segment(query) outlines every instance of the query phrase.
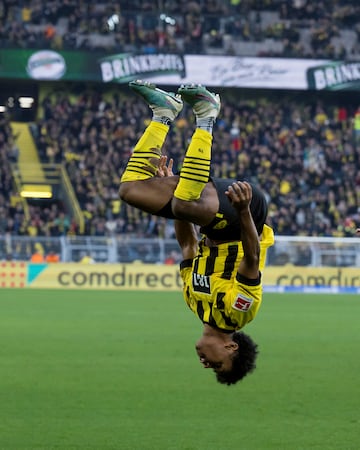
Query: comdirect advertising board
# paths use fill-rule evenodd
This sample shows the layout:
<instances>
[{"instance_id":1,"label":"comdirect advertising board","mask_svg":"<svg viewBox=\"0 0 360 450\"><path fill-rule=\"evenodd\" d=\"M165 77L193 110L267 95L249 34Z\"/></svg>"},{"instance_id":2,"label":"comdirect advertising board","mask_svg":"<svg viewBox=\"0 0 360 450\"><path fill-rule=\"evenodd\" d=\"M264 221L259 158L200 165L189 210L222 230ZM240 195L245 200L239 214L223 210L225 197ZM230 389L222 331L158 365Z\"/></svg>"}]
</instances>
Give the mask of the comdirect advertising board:
<instances>
[{"instance_id":1,"label":"comdirect advertising board","mask_svg":"<svg viewBox=\"0 0 360 450\"><path fill-rule=\"evenodd\" d=\"M0 266L0 287L30 288L86 289L151 290L157 291L166 290L179 291L183 287L178 265L160 265L136 263L132 264L78 264L74 263L36 264L21 262L2 262ZM264 291L270 291L283 292L287 291L300 292L347 292L360 293L360 276L358 268L324 267L319 268L309 267L298 267L286 265L277 267L271 266L265 269L263 276Z\"/></svg>"}]
</instances>

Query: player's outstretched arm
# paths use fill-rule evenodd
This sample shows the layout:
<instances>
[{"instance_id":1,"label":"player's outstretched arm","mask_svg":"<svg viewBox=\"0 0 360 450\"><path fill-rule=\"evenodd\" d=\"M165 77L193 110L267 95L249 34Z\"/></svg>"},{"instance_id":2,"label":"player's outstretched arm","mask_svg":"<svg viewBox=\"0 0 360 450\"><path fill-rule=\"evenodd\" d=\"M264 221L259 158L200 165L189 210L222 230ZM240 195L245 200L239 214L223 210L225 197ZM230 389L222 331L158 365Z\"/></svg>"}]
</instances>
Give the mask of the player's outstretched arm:
<instances>
[{"instance_id":1,"label":"player's outstretched arm","mask_svg":"<svg viewBox=\"0 0 360 450\"><path fill-rule=\"evenodd\" d=\"M198 237L195 226L191 223L186 221L180 220L175 220L174 222L176 238L178 242L181 249L182 253L183 260L189 259L193 259L197 254L198 242Z\"/></svg>"},{"instance_id":2,"label":"player's outstretched arm","mask_svg":"<svg viewBox=\"0 0 360 450\"><path fill-rule=\"evenodd\" d=\"M226 194L233 206L237 211L241 227L241 238L244 254L244 256L239 265L238 269L238 273L247 278L252 279L257 279L259 275L260 249L260 244L258 235L250 210L250 204L252 197L252 189L250 183L237 181L227 188Z\"/></svg>"}]
</instances>

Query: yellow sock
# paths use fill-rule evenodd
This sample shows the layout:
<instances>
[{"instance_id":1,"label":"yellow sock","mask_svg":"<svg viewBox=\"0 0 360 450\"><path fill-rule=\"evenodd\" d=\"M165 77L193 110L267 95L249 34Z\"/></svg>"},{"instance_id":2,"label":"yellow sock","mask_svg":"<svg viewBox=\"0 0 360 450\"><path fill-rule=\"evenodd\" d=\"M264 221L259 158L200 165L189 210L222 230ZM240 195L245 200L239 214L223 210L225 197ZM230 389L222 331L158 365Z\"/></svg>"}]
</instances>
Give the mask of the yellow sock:
<instances>
[{"instance_id":1,"label":"yellow sock","mask_svg":"<svg viewBox=\"0 0 360 450\"><path fill-rule=\"evenodd\" d=\"M159 160L161 155L161 150L165 141L170 126L157 122L151 121L149 125L136 145L128 162L125 170L121 178L121 182L126 182L130 181L143 180L153 177L156 173L157 169L156 160Z\"/></svg>"},{"instance_id":2,"label":"yellow sock","mask_svg":"<svg viewBox=\"0 0 360 450\"><path fill-rule=\"evenodd\" d=\"M174 193L174 196L179 199L186 201L191 201L199 199L204 188L209 179L211 155L212 134L204 130L197 128L194 133L184 159L184 162L180 174L180 179Z\"/></svg>"}]
</instances>

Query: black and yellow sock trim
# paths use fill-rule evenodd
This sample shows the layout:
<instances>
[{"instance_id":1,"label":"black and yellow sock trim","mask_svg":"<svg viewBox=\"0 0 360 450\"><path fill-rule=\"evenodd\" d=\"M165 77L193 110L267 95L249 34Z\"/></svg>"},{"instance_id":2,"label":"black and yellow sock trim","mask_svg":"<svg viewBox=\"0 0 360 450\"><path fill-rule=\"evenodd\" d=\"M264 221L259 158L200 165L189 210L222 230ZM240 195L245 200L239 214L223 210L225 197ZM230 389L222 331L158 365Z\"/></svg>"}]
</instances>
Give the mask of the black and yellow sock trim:
<instances>
[{"instance_id":1,"label":"black and yellow sock trim","mask_svg":"<svg viewBox=\"0 0 360 450\"><path fill-rule=\"evenodd\" d=\"M190 157L185 157L181 171L180 178L185 179L192 181L196 181L204 183L208 181L209 177L210 165L210 161L205 159Z\"/></svg>"},{"instance_id":2,"label":"black and yellow sock trim","mask_svg":"<svg viewBox=\"0 0 360 450\"><path fill-rule=\"evenodd\" d=\"M180 179L173 196L179 199L186 201L191 201L199 199L204 188L209 179L210 173L211 146L212 142L212 137L210 133L201 129L197 129L194 134L185 156L183 166L180 173Z\"/></svg>"},{"instance_id":3,"label":"black and yellow sock trim","mask_svg":"<svg viewBox=\"0 0 360 450\"><path fill-rule=\"evenodd\" d=\"M166 125L152 121L147 128L135 147L133 152L129 160L126 168L121 178L121 182L143 180L151 178L155 175L158 168L158 162L160 158L162 149L169 127Z\"/></svg>"},{"instance_id":4,"label":"black and yellow sock trim","mask_svg":"<svg viewBox=\"0 0 360 450\"><path fill-rule=\"evenodd\" d=\"M131 178L136 177L136 179L144 179L152 177L156 174L157 168L156 160L160 160L160 154L156 152L140 152L138 153L134 153L130 159L127 165L126 171L122 177L122 181L131 181L124 179L130 176ZM133 174L133 176L130 175Z\"/></svg>"}]
</instances>

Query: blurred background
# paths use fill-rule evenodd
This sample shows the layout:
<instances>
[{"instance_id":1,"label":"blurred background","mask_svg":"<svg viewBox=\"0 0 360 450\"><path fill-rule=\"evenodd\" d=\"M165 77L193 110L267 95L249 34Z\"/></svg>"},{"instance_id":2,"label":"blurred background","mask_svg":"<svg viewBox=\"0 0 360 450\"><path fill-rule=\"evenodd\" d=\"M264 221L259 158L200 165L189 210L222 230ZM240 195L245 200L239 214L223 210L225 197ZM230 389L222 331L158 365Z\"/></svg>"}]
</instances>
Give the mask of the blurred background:
<instances>
[{"instance_id":1,"label":"blurred background","mask_svg":"<svg viewBox=\"0 0 360 450\"><path fill-rule=\"evenodd\" d=\"M360 240L354 233L360 224L360 2L356 0L131 0L4 0L0 2L0 361L0 449L15 450L223 450L237 448L247 450L359 450L359 295ZM203 371L193 349L202 327L183 302L178 267L180 256L171 221L147 215L121 202L118 196L119 181L130 153L151 118L150 108L127 87L132 79L150 80L165 89L176 90L182 82L202 83L222 95L222 109L214 129L212 175L250 180L263 188L269 203L268 223L275 229L276 243L268 252L262 311L248 329L260 347L257 372L233 389L216 384L212 371ZM186 106L171 128L164 148L178 171L195 126L193 114Z\"/></svg>"},{"instance_id":2,"label":"blurred background","mask_svg":"<svg viewBox=\"0 0 360 450\"><path fill-rule=\"evenodd\" d=\"M271 264L350 266L359 264L359 249L351 239L360 220L360 143L359 62L360 4L356 1L259 0L137 1L7 1L0 3L0 258L5 261L69 261L177 263L180 258L171 222L145 214L121 202L118 196L119 179L133 147L151 117L149 108L127 88L128 81L135 78L151 79L169 90L188 80L207 85L221 94L223 107L215 128L212 171L215 176L242 178L259 183L266 193L269 203L269 221L279 239L269 256ZM169 133L165 148L178 170L194 127L192 112L185 108Z\"/></svg>"}]
</instances>

